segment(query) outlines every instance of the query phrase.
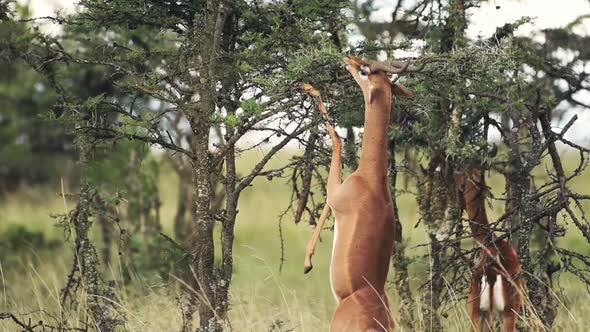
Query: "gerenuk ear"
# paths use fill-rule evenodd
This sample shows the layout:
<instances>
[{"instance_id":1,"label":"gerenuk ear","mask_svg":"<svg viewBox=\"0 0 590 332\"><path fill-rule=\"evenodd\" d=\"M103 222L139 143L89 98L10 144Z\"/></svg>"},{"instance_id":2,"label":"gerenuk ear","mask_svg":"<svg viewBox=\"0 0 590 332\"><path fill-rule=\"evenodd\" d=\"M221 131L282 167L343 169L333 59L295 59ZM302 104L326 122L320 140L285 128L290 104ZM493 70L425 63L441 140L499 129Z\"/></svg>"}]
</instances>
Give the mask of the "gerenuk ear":
<instances>
[{"instance_id":1,"label":"gerenuk ear","mask_svg":"<svg viewBox=\"0 0 590 332\"><path fill-rule=\"evenodd\" d=\"M396 95L397 96L410 97L414 94L403 85L398 83L394 83L393 85L392 83L392 94Z\"/></svg>"}]
</instances>

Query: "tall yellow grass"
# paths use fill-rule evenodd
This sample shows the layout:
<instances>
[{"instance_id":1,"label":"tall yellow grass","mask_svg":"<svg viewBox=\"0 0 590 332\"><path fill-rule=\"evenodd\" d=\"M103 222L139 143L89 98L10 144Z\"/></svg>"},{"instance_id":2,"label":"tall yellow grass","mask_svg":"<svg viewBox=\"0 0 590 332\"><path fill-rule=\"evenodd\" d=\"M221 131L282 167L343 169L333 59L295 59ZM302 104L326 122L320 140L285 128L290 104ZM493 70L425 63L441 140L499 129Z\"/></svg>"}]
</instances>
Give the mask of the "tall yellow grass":
<instances>
[{"instance_id":1,"label":"tall yellow grass","mask_svg":"<svg viewBox=\"0 0 590 332\"><path fill-rule=\"evenodd\" d=\"M283 223L283 242L286 260L282 271L278 270L281 253L281 242L279 238L279 216L288 204L290 188L286 178L271 181L261 177L242 196L236 228L235 255L235 274L231 289L230 325L234 331L326 331L335 305L331 292L328 277L332 232L324 232L314 258L314 270L309 274L303 275L303 261L306 243L312 231L312 227L304 224L294 225L288 214ZM31 319L51 322L51 313L60 315L59 292L64 284L71 260L71 243L49 256L40 255L32 248L17 270L6 270L1 264L6 258L0 252L0 312L8 311L21 315L32 313ZM142 288L125 286L118 283L121 294L120 306L127 316L129 331L177 331L182 323L174 287L166 287L161 284L149 284ZM66 207L60 193L62 188L25 188L7 197L0 205L0 233L10 224L20 224L43 232L50 237L59 239L62 235L48 214L65 212ZM590 296L586 288L569 275L564 274L554 284L563 289L557 323L555 331L586 331L590 318ZM409 243L408 252L414 258L425 254L424 249L413 249L415 245L425 242L426 237L422 227L413 228L419 218L416 204L413 195L406 194L399 196L400 218L405 230L404 238ZM171 235L178 179L168 167L163 166L161 174L162 218L164 231ZM447 331L471 331L464 295L466 290L446 284L454 302L445 323ZM563 240L559 244L589 254L588 243L573 229ZM410 273L414 293L427 276L426 261L413 264ZM261 158L261 151L241 155L239 167L243 174ZM115 259L113 266L103 268L105 279L122 280L119 264ZM575 185L576 189L588 192L587 185L590 181L590 175L588 171ZM503 191L503 183L494 176L487 181L498 195ZM17 327L9 321L0 321L0 331L18 331ZM425 319L417 312L418 319L412 331L423 331ZM394 315L397 308L395 289L388 289ZM277 165L289 158L290 153L284 153L273 162ZM502 210L499 202L491 212L494 217ZM80 318L81 312L69 312L67 316ZM585 209L590 212L590 206L586 204Z\"/></svg>"}]
</instances>

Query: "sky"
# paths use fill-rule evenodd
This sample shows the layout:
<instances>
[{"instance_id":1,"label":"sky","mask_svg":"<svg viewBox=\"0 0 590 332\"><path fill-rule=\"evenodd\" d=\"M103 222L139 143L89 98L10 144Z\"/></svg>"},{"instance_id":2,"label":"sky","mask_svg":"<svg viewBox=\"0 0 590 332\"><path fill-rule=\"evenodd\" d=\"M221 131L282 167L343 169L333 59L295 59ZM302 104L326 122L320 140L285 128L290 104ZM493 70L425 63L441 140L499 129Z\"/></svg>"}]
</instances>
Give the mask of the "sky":
<instances>
[{"instance_id":1,"label":"sky","mask_svg":"<svg viewBox=\"0 0 590 332\"><path fill-rule=\"evenodd\" d=\"M492 35L498 26L502 26L506 23L513 22L524 16L535 18L533 22L523 26L516 31L517 35L543 37L535 33L543 29L561 27L566 25L581 15L586 14L590 16L590 0L491 0L483 3L480 8L474 8L469 11L470 23L467 34L471 38L475 39L479 37L486 38ZM75 11L75 0L29 0L34 16L44 16L53 14L58 9L67 12ZM578 114L579 119L565 136L578 142L590 142L590 131L586 130L584 123L590 123L590 110L570 109L571 115ZM391 19L392 1L388 0L375 0L376 7L381 8L373 14L373 19L386 21ZM577 33L585 35L590 34L590 17L577 28ZM61 27L53 25L46 28L48 32L58 33ZM578 98L587 103L590 103L590 92ZM559 124L554 124L555 130L559 131ZM18 0L26 4L27 0ZM565 120L569 119L569 115Z\"/></svg>"}]
</instances>

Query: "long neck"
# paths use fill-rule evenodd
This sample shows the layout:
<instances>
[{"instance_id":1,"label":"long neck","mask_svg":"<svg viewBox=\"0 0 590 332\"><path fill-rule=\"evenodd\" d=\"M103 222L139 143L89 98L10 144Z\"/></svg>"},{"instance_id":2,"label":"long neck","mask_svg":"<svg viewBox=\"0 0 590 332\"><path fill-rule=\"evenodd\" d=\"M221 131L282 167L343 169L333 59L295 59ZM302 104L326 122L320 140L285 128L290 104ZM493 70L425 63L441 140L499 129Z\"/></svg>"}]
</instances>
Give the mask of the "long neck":
<instances>
[{"instance_id":1,"label":"long neck","mask_svg":"<svg viewBox=\"0 0 590 332\"><path fill-rule=\"evenodd\" d=\"M377 175L387 175L387 158L388 130L390 118L391 106L391 94L390 89L383 89L377 93L374 91L373 102L369 101L369 96L365 96L365 118L363 139L359 166L359 170L371 172Z\"/></svg>"},{"instance_id":2,"label":"long neck","mask_svg":"<svg viewBox=\"0 0 590 332\"><path fill-rule=\"evenodd\" d=\"M485 197L483 192L484 180L479 170L474 170L466 180L464 193L464 197L466 204L466 208L470 223L473 236L475 240L481 243L485 243L488 234L493 234L488 227L489 224L485 204Z\"/></svg>"}]
</instances>

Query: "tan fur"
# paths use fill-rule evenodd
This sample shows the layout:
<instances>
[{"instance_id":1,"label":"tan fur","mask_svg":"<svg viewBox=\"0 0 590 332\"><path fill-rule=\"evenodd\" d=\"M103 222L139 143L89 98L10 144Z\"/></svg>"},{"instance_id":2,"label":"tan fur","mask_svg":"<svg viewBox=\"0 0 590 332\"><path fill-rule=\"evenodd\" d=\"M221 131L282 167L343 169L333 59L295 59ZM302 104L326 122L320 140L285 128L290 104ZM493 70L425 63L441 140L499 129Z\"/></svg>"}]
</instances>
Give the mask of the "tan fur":
<instances>
[{"instance_id":1,"label":"tan fur","mask_svg":"<svg viewBox=\"0 0 590 332\"><path fill-rule=\"evenodd\" d=\"M382 72L368 74L368 79L359 77L359 69L365 62L357 58L350 58L347 62L348 69L361 88L365 99L365 128L359 168L354 172L341 184L336 184L328 188L328 203L332 209L338 224L338 236L334 245L331 267L331 283L339 302L332 320L331 331L391 331L394 326L384 288L389 268L389 263L394 247L394 225L393 206L387 180L387 133L391 108L392 88L391 83Z\"/></svg>"},{"instance_id":2,"label":"tan fur","mask_svg":"<svg viewBox=\"0 0 590 332\"><path fill-rule=\"evenodd\" d=\"M525 283L520 275L521 268L516 251L506 239L499 240L488 227L489 224L485 207L485 198L484 193L485 183L481 172L476 169L472 169L467 176L461 175L456 178L458 186L463 187L467 213L471 223L471 227L474 239L481 246L480 257L473 276L469 297L470 315L475 331L492 331L491 311L482 311L480 307L482 290L481 281L484 276L489 290L493 290L490 295L490 310L497 308L502 304L503 309L500 313L503 321L503 331L508 332L516 331L517 314L522 304L522 289ZM503 284L497 288L495 284L501 275ZM496 298L501 290L503 299Z\"/></svg>"},{"instance_id":3,"label":"tan fur","mask_svg":"<svg viewBox=\"0 0 590 332\"><path fill-rule=\"evenodd\" d=\"M346 62L348 69L363 92L365 103L365 125L359 168L342 183L341 178L341 140L328 120L327 125L333 145L332 156L327 187L327 203L331 209L336 221L337 235L334 240L330 273L331 286L338 304L331 323L331 332L392 331L394 326L384 288L389 268L390 259L394 249L394 237L395 221L393 213L393 205L387 179L387 135L393 94L408 96L412 94L402 85L393 85L384 73L376 72L361 76L359 72L362 66L368 66L367 62L352 56ZM304 269L307 273L312 267L311 258L327 213L323 213L317 225L313 236L308 245ZM328 114L318 91L306 83L304 87L309 95L315 98L321 113L327 121Z\"/></svg>"}]
</instances>

